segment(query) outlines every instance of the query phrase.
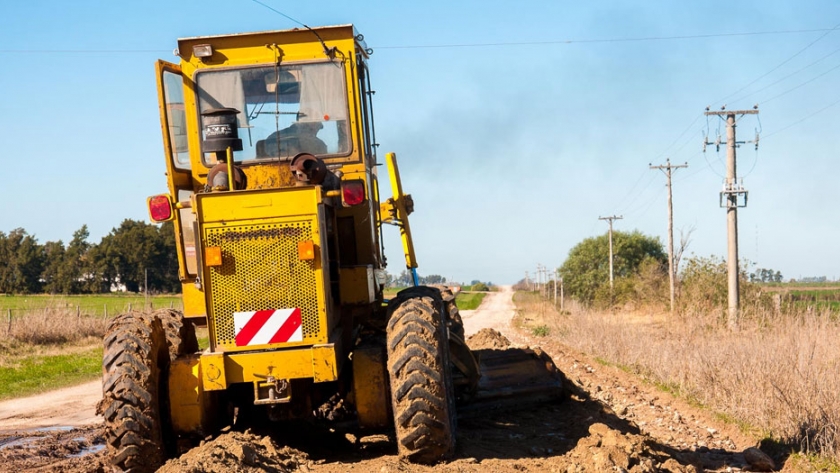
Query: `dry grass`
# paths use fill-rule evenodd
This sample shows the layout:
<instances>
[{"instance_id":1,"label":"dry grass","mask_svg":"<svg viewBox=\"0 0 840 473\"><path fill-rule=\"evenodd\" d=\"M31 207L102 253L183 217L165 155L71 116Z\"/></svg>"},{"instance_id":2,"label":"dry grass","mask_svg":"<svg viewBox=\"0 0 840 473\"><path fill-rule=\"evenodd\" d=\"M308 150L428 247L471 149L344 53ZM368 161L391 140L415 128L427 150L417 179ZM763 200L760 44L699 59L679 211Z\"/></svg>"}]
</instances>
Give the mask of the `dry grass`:
<instances>
[{"instance_id":1,"label":"dry grass","mask_svg":"<svg viewBox=\"0 0 840 473\"><path fill-rule=\"evenodd\" d=\"M547 324L552 336L577 349L632 370L664 388L702 404L745 427L749 426L786 444L799 446L802 451L840 459L840 353L840 325L831 315L808 312L781 315L771 311L748 310L737 332L727 330L721 313L696 312L675 316L659 313L603 313L575 307L570 315L562 315L531 297L518 297L516 301L524 320L531 319L531 324Z\"/></svg>"},{"instance_id":2,"label":"dry grass","mask_svg":"<svg viewBox=\"0 0 840 473\"><path fill-rule=\"evenodd\" d=\"M103 317L78 316L75 310L64 308L48 308L37 311L30 311L20 316L13 317L10 324L7 319L0 322L0 340L8 342L12 341L36 345L57 345L76 342L92 337L100 339L104 334L107 322Z\"/></svg>"}]
</instances>

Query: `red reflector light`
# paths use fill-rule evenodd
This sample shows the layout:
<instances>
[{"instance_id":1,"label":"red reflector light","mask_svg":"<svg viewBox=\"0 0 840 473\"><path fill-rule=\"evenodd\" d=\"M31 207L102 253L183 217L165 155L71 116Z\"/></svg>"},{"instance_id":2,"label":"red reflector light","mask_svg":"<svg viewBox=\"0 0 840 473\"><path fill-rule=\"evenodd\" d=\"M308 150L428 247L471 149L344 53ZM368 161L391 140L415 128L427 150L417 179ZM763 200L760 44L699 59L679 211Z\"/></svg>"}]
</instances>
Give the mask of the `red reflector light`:
<instances>
[{"instance_id":1,"label":"red reflector light","mask_svg":"<svg viewBox=\"0 0 840 473\"><path fill-rule=\"evenodd\" d=\"M345 205L352 206L363 203L365 199L365 190L364 181L358 180L351 181L344 181L342 184L342 191L343 201Z\"/></svg>"},{"instance_id":2,"label":"red reflector light","mask_svg":"<svg viewBox=\"0 0 840 473\"><path fill-rule=\"evenodd\" d=\"M157 222L162 222L170 220L172 217L172 208L169 196L164 194L165 195L158 195L149 197L147 203L148 203L149 213L152 221Z\"/></svg>"}]
</instances>

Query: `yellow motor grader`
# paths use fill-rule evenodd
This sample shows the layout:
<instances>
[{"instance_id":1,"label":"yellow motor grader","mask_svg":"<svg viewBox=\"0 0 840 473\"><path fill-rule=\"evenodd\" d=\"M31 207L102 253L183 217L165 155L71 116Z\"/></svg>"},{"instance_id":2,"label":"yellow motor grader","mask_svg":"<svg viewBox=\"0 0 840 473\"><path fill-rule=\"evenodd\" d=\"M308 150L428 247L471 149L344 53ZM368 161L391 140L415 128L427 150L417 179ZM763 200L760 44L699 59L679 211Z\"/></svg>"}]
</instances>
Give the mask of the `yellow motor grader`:
<instances>
[{"instance_id":1,"label":"yellow motor grader","mask_svg":"<svg viewBox=\"0 0 840 473\"><path fill-rule=\"evenodd\" d=\"M247 419L293 420L340 421L364 432L394 430L400 456L414 462L433 463L450 455L454 450L457 408L508 399L554 399L562 393L562 377L550 360L529 350L473 352L468 349L453 294L445 288L419 286L408 217L415 204L402 190L395 154L385 155L393 198L382 199L379 193L378 161L368 60L372 52L352 25L336 26L179 39L176 64L158 61L157 74L168 192L147 199L152 222L174 221L184 309L132 312L113 318L104 339L103 398L98 409L104 417L109 455L114 467L127 471L153 471L166 460L225 425L239 425ZM385 263L381 231L390 224L400 229L406 261L416 283L390 300L384 299ZM208 327L209 347L200 351L194 327Z\"/></svg>"}]
</instances>

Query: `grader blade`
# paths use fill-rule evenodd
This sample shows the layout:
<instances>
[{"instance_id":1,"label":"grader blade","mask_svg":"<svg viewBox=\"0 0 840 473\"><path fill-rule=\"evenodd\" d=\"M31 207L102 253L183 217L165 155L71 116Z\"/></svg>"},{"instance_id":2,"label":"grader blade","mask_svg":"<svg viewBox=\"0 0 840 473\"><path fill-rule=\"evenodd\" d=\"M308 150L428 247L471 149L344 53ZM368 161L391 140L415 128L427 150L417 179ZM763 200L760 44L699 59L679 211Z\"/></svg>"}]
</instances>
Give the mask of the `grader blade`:
<instances>
[{"instance_id":1,"label":"grader blade","mask_svg":"<svg viewBox=\"0 0 840 473\"><path fill-rule=\"evenodd\" d=\"M491 349L474 350L473 354L478 361L481 375L476 390L467 403L459 408L459 413L468 414L472 412L479 412L487 408L504 408L517 407L560 399L563 395L563 376L549 356L539 349L508 348L499 350Z\"/></svg>"}]
</instances>

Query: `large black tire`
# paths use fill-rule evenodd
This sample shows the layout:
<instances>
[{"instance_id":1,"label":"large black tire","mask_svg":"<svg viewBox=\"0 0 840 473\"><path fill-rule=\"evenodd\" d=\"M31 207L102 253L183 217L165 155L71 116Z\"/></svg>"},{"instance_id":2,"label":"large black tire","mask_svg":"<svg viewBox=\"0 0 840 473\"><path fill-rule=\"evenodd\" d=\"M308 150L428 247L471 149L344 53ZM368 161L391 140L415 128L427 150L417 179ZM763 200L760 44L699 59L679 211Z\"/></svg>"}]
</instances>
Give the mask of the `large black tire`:
<instances>
[{"instance_id":1,"label":"large black tire","mask_svg":"<svg viewBox=\"0 0 840 473\"><path fill-rule=\"evenodd\" d=\"M455 301L456 297L452 290L447 287L440 288L441 295L447 309L447 324L450 333L455 335L462 340L465 340L465 332L462 318L461 317Z\"/></svg>"},{"instance_id":2,"label":"large black tire","mask_svg":"<svg viewBox=\"0 0 840 473\"><path fill-rule=\"evenodd\" d=\"M129 313L117 317L109 324L104 341L103 372L103 399L97 408L105 420L105 433L110 461L116 469L128 472L153 472L164 463L173 446L173 440L169 426L166 402L168 398L167 377L170 358L166 334L160 318L151 314Z\"/></svg>"},{"instance_id":3,"label":"large black tire","mask_svg":"<svg viewBox=\"0 0 840 473\"><path fill-rule=\"evenodd\" d=\"M171 361L182 355L195 353L199 349L194 325L184 317L181 312L171 309L159 309L152 314L160 319L165 332Z\"/></svg>"},{"instance_id":4,"label":"large black tire","mask_svg":"<svg viewBox=\"0 0 840 473\"><path fill-rule=\"evenodd\" d=\"M446 308L437 289L417 287L401 292L390 304L389 310L390 314L387 331L388 366L397 443L400 456L412 462L430 464L441 460L453 454L455 443L456 416L454 404L454 393L451 377L445 312Z\"/></svg>"}]
</instances>

